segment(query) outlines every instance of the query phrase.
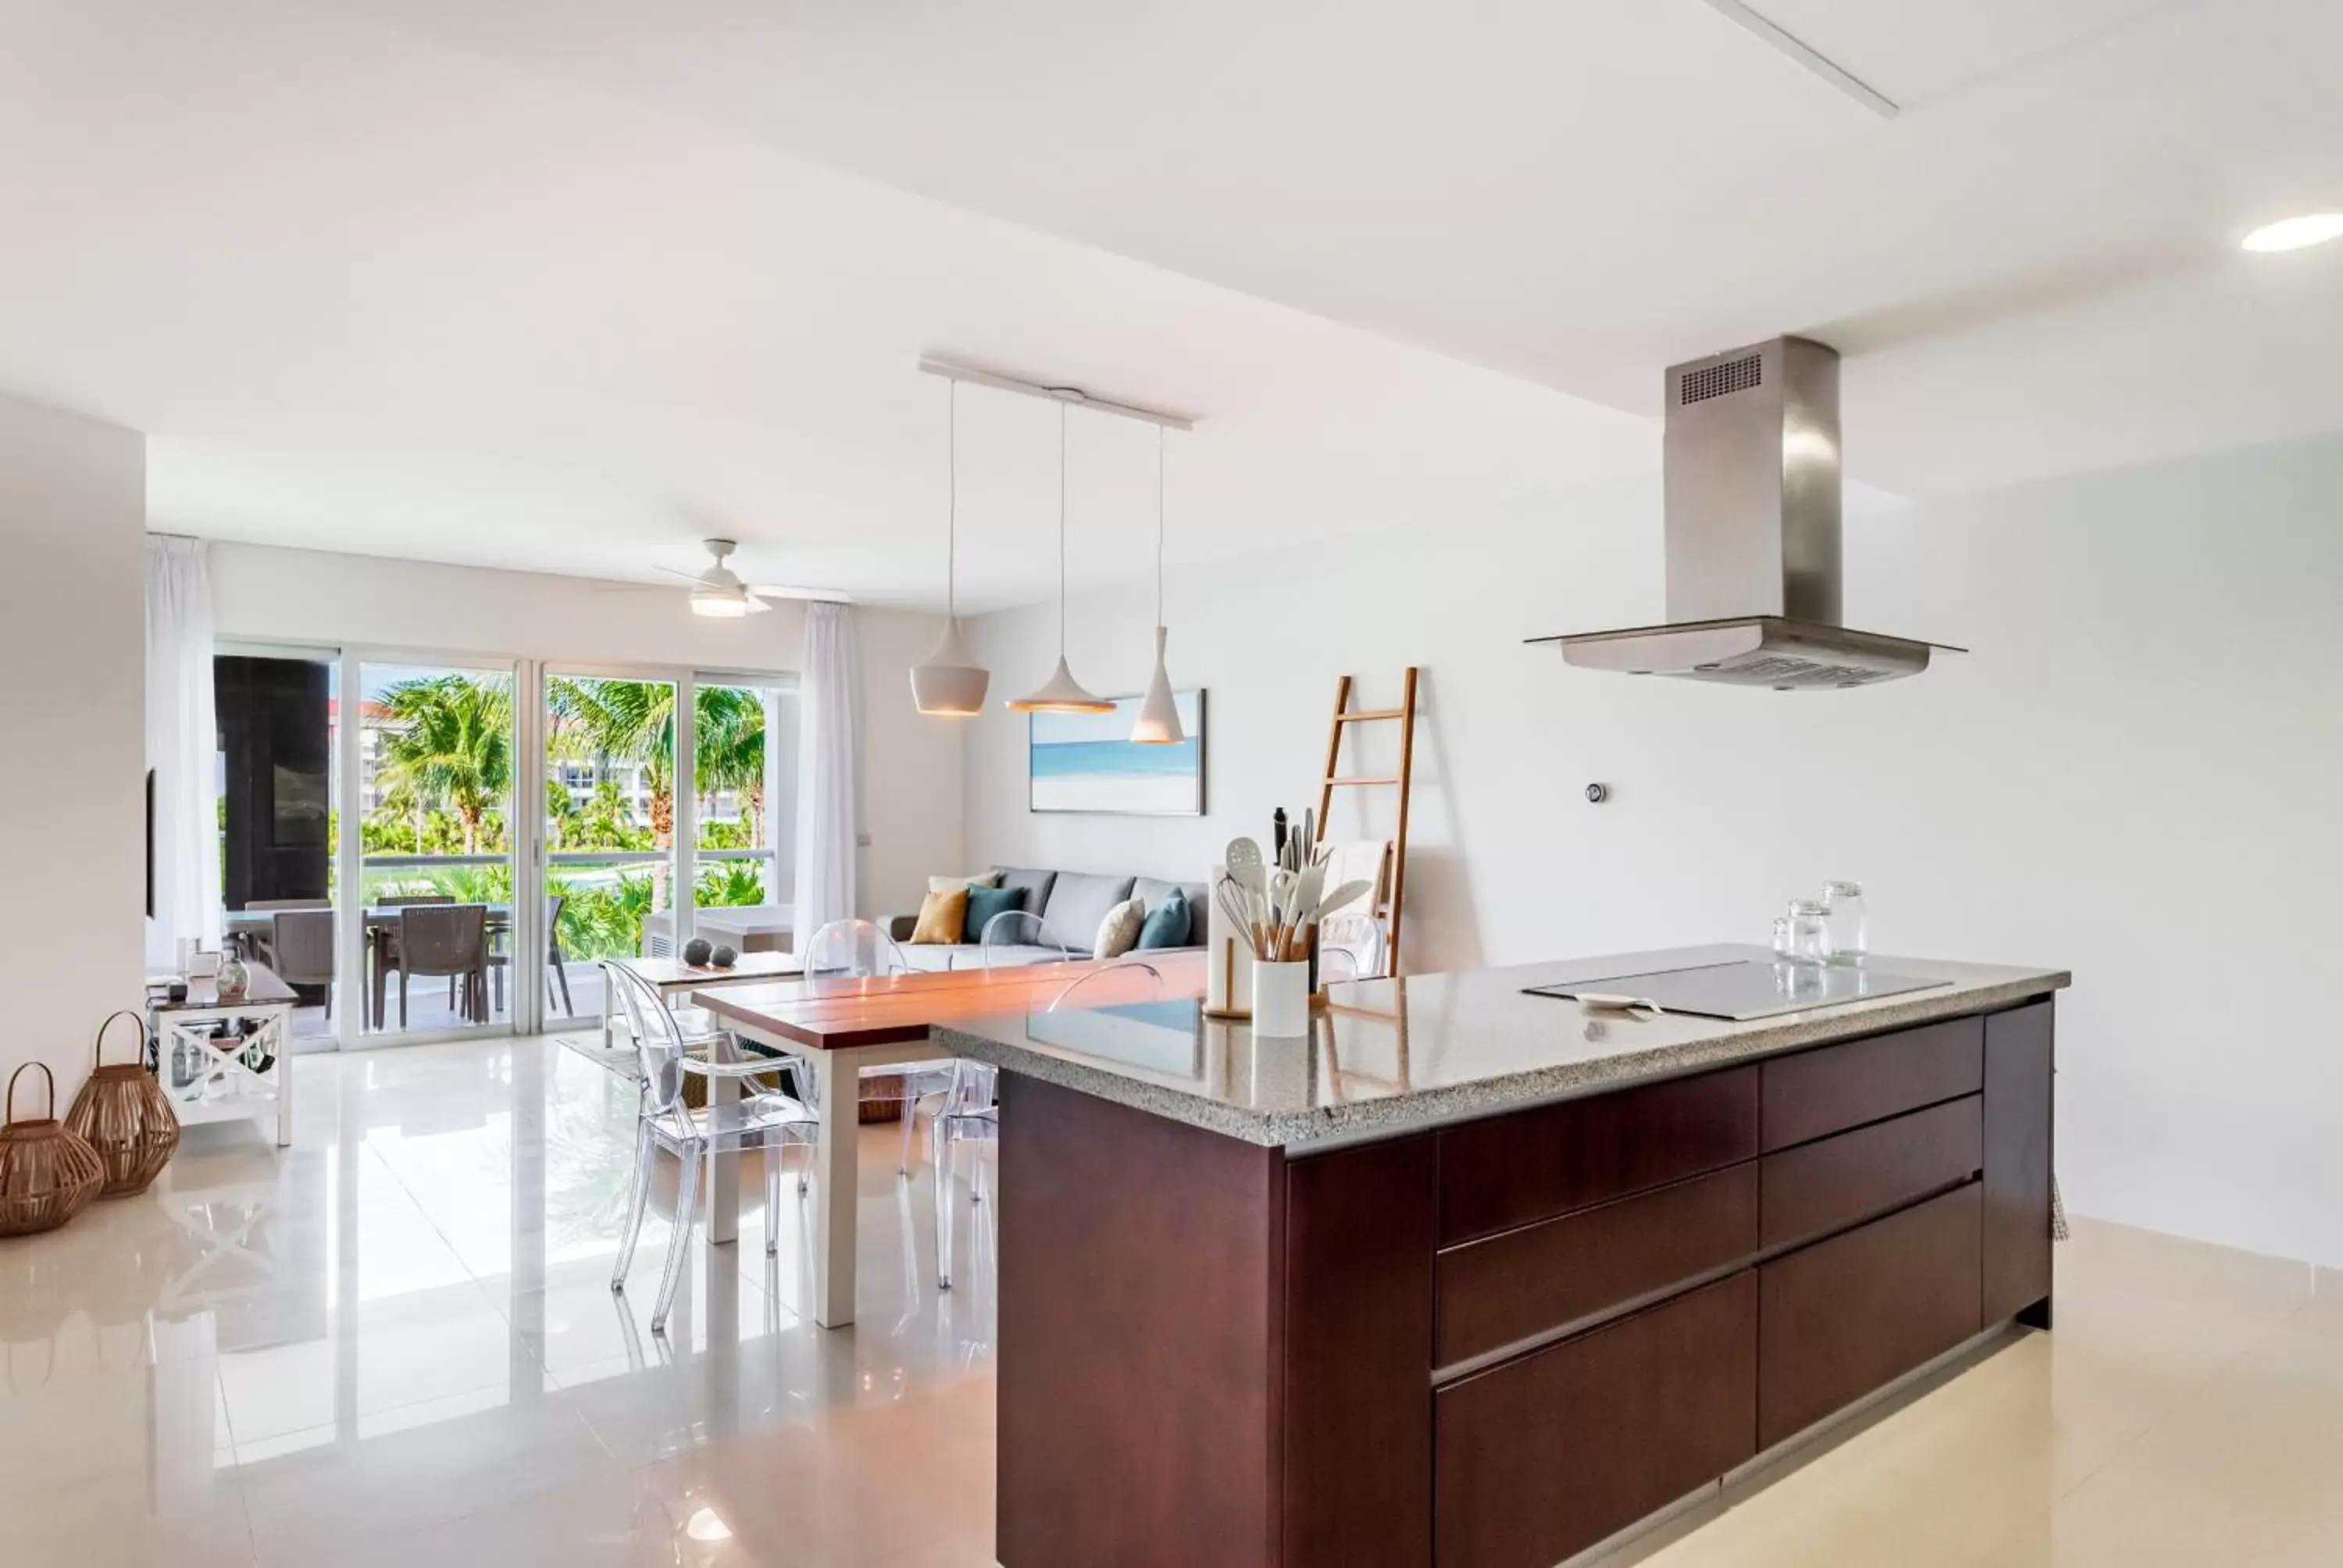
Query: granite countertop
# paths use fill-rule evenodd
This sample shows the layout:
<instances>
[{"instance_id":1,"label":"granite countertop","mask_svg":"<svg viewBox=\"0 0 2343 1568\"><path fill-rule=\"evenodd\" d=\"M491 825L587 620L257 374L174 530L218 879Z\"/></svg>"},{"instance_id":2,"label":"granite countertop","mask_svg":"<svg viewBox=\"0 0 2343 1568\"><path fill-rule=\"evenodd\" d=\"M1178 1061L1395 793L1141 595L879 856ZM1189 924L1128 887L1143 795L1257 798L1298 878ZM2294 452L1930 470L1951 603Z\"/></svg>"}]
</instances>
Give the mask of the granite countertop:
<instances>
[{"instance_id":1,"label":"granite countertop","mask_svg":"<svg viewBox=\"0 0 2343 1568\"><path fill-rule=\"evenodd\" d=\"M1765 948L1719 945L1337 985L1310 1039L1254 1038L1247 1026L1206 1020L1191 999L1094 1010L1036 1011L961 1021L932 1030L940 1049L1260 1145L1298 1149L1363 1141L1549 1101L1593 1094L1835 1040L2016 1004L2067 986L2066 970L1880 956L1872 970L1946 982L1931 989L1737 1022L1674 1013L1643 1021L1618 1015L1590 1016L1574 1000L1523 994L1525 987L1772 957Z\"/></svg>"}]
</instances>

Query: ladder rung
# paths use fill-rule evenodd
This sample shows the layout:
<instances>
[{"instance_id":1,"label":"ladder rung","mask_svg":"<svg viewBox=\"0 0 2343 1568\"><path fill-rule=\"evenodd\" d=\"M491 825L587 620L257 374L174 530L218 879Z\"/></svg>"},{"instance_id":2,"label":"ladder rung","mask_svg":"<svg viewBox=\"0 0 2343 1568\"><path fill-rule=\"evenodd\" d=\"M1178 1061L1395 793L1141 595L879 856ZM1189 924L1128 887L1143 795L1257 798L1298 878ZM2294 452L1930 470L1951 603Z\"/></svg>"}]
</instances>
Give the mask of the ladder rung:
<instances>
[{"instance_id":1,"label":"ladder rung","mask_svg":"<svg viewBox=\"0 0 2343 1568\"><path fill-rule=\"evenodd\" d=\"M1399 783L1397 777L1332 777L1324 781L1330 786L1393 786Z\"/></svg>"},{"instance_id":2,"label":"ladder rung","mask_svg":"<svg viewBox=\"0 0 2343 1568\"><path fill-rule=\"evenodd\" d=\"M1356 710L1337 714L1336 719L1337 723L1349 723L1401 719L1404 717L1404 710L1400 709L1382 709Z\"/></svg>"}]
</instances>

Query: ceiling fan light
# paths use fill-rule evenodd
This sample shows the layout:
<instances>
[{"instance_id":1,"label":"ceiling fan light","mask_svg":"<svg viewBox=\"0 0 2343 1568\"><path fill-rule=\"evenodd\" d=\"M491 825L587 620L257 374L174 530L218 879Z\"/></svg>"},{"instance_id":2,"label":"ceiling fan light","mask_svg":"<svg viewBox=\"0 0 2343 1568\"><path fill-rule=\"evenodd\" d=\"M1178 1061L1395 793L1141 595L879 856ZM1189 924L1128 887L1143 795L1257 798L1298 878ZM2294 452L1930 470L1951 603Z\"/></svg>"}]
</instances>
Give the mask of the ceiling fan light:
<instances>
[{"instance_id":1,"label":"ceiling fan light","mask_svg":"<svg viewBox=\"0 0 2343 1568\"><path fill-rule=\"evenodd\" d=\"M1180 744L1185 739L1165 664L1167 629L1160 625L1155 629L1155 663L1131 739L1133 743L1154 745Z\"/></svg>"},{"instance_id":2,"label":"ceiling fan light","mask_svg":"<svg viewBox=\"0 0 2343 1568\"><path fill-rule=\"evenodd\" d=\"M1026 697L1010 700L1006 706L1018 712L1111 713L1116 704L1098 697L1084 689L1073 676L1062 653L1051 678L1041 688Z\"/></svg>"},{"instance_id":3,"label":"ceiling fan light","mask_svg":"<svg viewBox=\"0 0 2343 1568\"><path fill-rule=\"evenodd\" d=\"M696 615L712 618L739 618L765 607L743 591L729 592L703 586L690 594L690 608Z\"/></svg>"},{"instance_id":4,"label":"ceiling fan light","mask_svg":"<svg viewBox=\"0 0 2343 1568\"><path fill-rule=\"evenodd\" d=\"M2343 238L2343 212L2326 211L2305 214L2267 224L2245 235L2240 243L2247 251L2260 253L2278 253L2307 247Z\"/></svg>"},{"instance_id":5,"label":"ceiling fan light","mask_svg":"<svg viewBox=\"0 0 2343 1568\"><path fill-rule=\"evenodd\" d=\"M926 717L973 718L981 713L989 684L989 670L971 665L960 642L957 618L948 618L943 634L927 658L910 669L910 678L916 710Z\"/></svg>"}]
</instances>

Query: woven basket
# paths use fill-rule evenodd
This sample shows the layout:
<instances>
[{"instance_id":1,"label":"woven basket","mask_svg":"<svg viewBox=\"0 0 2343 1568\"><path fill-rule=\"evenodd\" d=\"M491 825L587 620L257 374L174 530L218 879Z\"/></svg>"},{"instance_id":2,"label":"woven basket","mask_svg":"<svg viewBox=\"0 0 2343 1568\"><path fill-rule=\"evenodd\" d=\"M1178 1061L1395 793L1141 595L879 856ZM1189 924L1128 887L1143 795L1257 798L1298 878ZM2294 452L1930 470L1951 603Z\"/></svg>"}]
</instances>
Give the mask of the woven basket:
<instances>
[{"instance_id":1,"label":"woven basket","mask_svg":"<svg viewBox=\"0 0 2343 1568\"><path fill-rule=\"evenodd\" d=\"M99 1160L85 1141L54 1119L54 1076L45 1063L29 1062L18 1067L8 1081L0 1131L0 1237L33 1234L55 1229L71 1220L93 1197L105 1176ZM37 1067L48 1083L50 1118L18 1122L14 1117L15 1085L25 1070Z\"/></svg>"},{"instance_id":2,"label":"woven basket","mask_svg":"<svg viewBox=\"0 0 2343 1568\"><path fill-rule=\"evenodd\" d=\"M67 1131L84 1139L96 1154L106 1173L97 1196L106 1200L144 1192L168 1162L180 1141L180 1124L166 1096L145 1065L145 1025L139 1014L125 1010L112 1014L100 1025L94 1049L95 1069L79 1091L65 1122ZM106 1034L117 1020L129 1020L137 1034L138 1048L131 1062L108 1066L102 1061Z\"/></svg>"}]
</instances>

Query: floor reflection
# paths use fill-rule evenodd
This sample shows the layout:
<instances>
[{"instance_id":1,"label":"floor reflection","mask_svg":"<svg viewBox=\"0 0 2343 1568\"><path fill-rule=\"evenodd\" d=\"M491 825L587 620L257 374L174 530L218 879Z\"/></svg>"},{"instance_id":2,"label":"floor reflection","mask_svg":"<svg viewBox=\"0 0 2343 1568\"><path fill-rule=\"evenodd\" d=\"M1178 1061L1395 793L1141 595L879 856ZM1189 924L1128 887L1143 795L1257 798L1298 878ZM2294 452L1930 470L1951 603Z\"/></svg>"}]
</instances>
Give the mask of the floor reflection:
<instances>
[{"instance_id":1,"label":"floor reflection","mask_svg":"<svg viewBox=\"0 0 2343 1568\"><path fill-rule=\"evenodd\" d=\"M860 1324L831 1333L801 1314L809 1278L811 1195L764 1214L759 1183L749 1181L737 1245L696 1248L665 1336L647 1327L674 1192L672 1164L663 1173L628 1294L608 1290L632 1153L633 1087L548 1040L297 1058L296 1141L280 1152L243 1124L189 1130L175 1164L146 1195L93 1209L57 1234L0 1245L0 1327L8 1382L0 1397L0 1500L12 1520L6 1563L242 1563L398 1561L715 1563L990 1561L992 1252L990 1211L955 1193L962 1276L952 1292L935 1289L932 1173L899 1180L892 1138L865 1141ZM919 1464L918 1508L902 1507L905 1464Z\"/></svg>"}]
</instances>

